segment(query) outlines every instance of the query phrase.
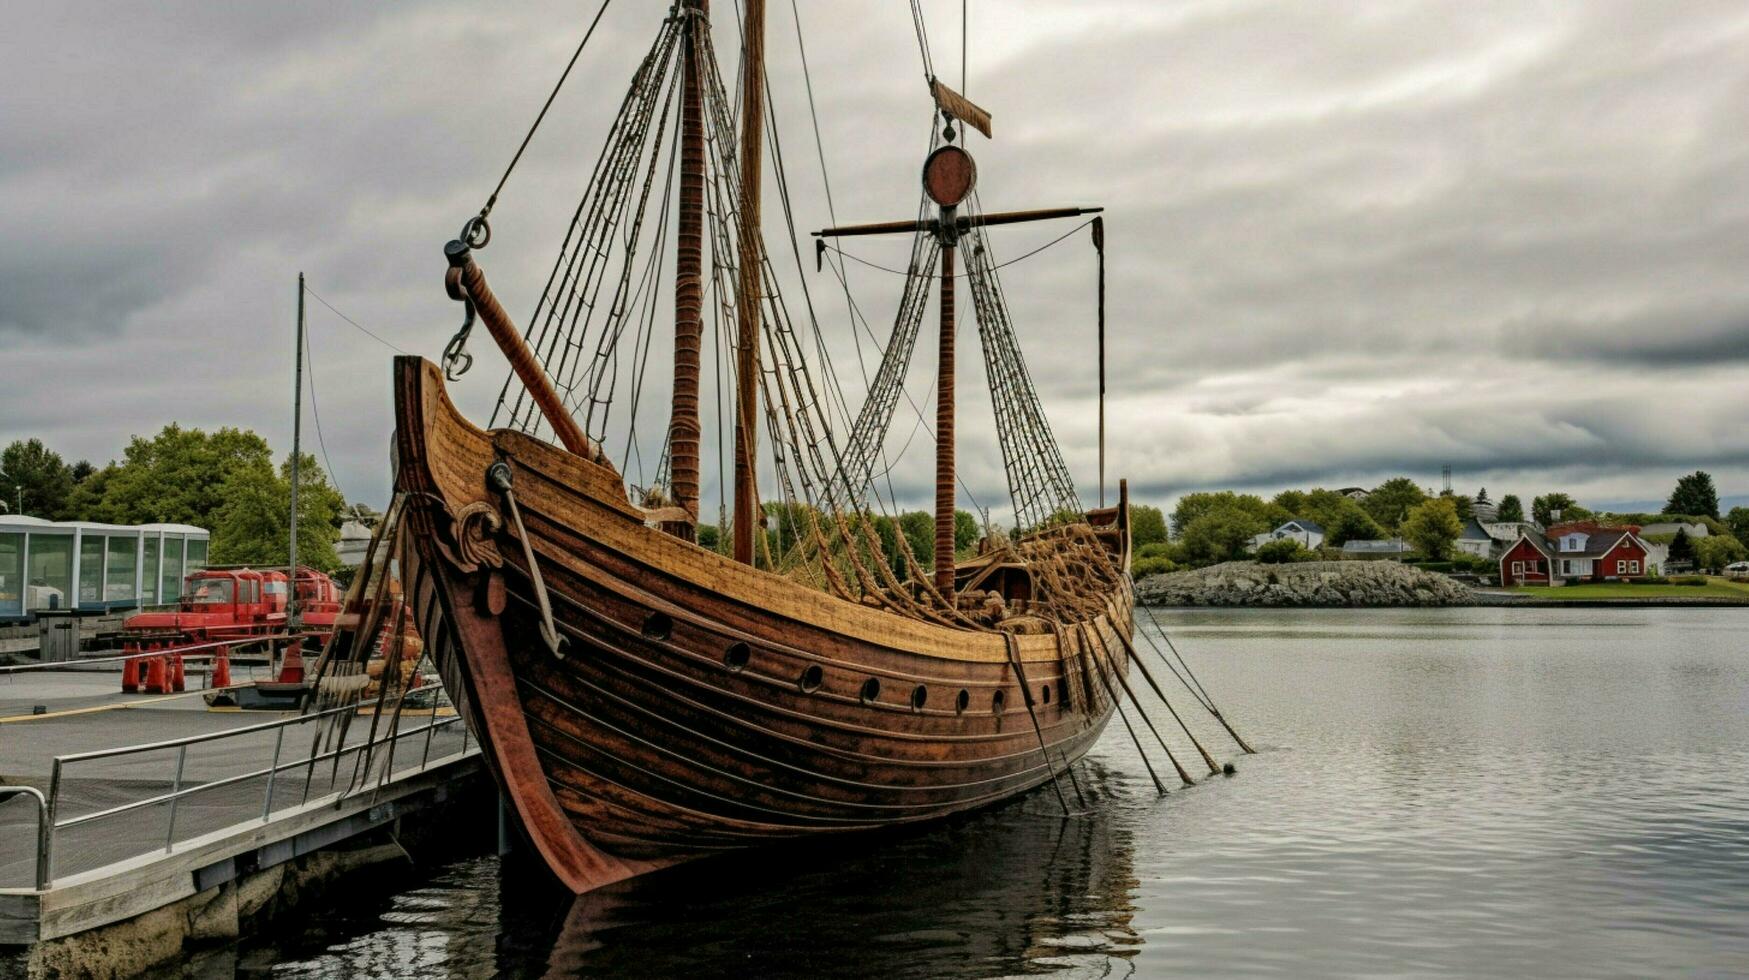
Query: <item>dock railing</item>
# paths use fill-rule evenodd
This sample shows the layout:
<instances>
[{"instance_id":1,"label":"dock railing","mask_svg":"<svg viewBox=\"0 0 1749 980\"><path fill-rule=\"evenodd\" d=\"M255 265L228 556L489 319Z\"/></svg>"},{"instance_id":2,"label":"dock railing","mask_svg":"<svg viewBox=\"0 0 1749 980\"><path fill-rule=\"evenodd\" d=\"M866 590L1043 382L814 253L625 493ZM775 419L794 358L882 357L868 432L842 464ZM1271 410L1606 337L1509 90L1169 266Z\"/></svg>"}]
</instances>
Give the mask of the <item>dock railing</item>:
<instances>
[{"instance_id":1,"label":"dock railing","mask_svg":"<svg viewBox=\"0 0 1749 980\"><path fill-rule=\"evenodd\" d=\"M0 786L0 800L21 795L27 795L34 798L37 811L37 847L34 883L38 890L46 890L49 886L48 868L49 864L49 849L51 841L47 803L44 794L33 786Z\"/></svg>"},{"instance_id":2,"label":"dock railing","mask_svg":"<svg viewBox=\"0 0 1749 980\"><path fill-rule=\"evenodd\" d=\"M431 683L391 693L386 711L383 697L353 701L291 717L227 730L147 743L55 756L46 795L32 787L0 787L0 798L20 794L35 796L38 804L38 838L35 871L36 889L47 890L55 881L54 857L57 837L67 831L152 807L166 808L162 834L140 835L136 826L110 839L153 841L152 846L114 858L123 860L158 851L172 855L179 843L220 828L209 827L178 840L178 809L185 798L264 778L257 816L232 821L225 827L271 823L283 773L303 772L299 808L313 802L337 805L354 796L479 752L459 714L438 717L447 704L440 684ZM169 791L69 817L62 817L63 792L70 769L95 762L174 750ZM266 766L190 784L186 777L191 747L232 745L240 754L262 748L268 734L272 736L271 760ZM287 731L312 726L310 750L305 757L285 761ZM395 769L396 747L405 740L423 736L418 764ZM460 744L432 759L433 738L439 730L460 726ZM361 709L374 706L390 718L388 725L355 725ZM407 696L431 691L430 707L404 711ZM321 792L312 798L320 767L328 770ZM346 743L354 728L363 728L364 738L352 744ZM342 781L342 759L352 756L350 771ZM409 728L401 723L411 717L426 723ZM261 744L246 744L259 735Z\"/></svg>"}]
</instances>

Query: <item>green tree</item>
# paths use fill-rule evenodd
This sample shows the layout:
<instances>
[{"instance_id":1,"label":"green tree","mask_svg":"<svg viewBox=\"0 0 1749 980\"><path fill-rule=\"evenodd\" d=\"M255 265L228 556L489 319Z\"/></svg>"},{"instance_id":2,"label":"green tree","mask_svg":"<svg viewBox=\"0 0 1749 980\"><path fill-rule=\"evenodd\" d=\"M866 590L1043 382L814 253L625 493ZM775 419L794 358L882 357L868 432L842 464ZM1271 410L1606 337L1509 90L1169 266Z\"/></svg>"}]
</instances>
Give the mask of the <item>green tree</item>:
<instances>
[{"instance_id":1,"label":"green tree","mask_svg":"<svg viewBox=\"0 0 1749 980\"><path fill-rule=\"evenodd\" d=\"M272 475L273 455L266 441L254 432L225 427L210 435L198 429L184 429L173 422L150 439L136 436L130 441L120 465L109 476L90 519L126 524L156 522L185 523L216 530L217 512L228 503L223 485L235 476L255 468L257 479L261 467Z\"/></svg>"},{"instance_id":2,"label":"green tree","mask_svg":"<svg viewBox=\"0 0 1749 980\"><path fill-rule=\"evenodd\" d=\"M1749 507L1738 506L1731 509L1725 517L1725 522L1734 536L1742 543L1749 545Z\"/></svg>"},{"instance_id":3,"label":"green tree","mask_svg":"<svg viewBox=\"0 0 1749 980\"><path fill-rule=\"evenodd\" d=\"M1465 521L1472 517L1474 513L1474 500L1466 495L1460 495L1450 491L1443 491L1438 495L1442 499L1447 499L1453 502L1455 510L1460 522Z\"/></svg>"},{"instance_id":4,"label":"green tree","mask_svg":"<svg viewBox=\"0 0 1749 980\"><path fill-rule=\"evenodd\" d=\"M1163 513L1159 508L1147 505L1132 504L1130 510L1130 519L1132 542L1136 548L1149 544L1166 541L1168 537L1167 525Z\"/></svg>"},{"instance_id":5,"label":"green tree","mask_svg":"<svg viewBox=\"0 0 1749 980\"><path fill-rule=\"evenodd\" d=\"M1671 562L1692 562L1696 560L1696 553L1694 545L1684 528L1679 528L1671 542L1668 549L1668 557Z\"/></svg>"},{"instance_id":6,"label":"green tree","mask_svg":"<svg viewBox=\"0 0 1749 980\"><path fill-rule=\"evenodd\" d=\"M59 454L47 448L40 439L16 440L0 452L0 503L5 510L49 520L67 520L70 498L76 482L72 472Z\"/></svg>"},{"instance_id":7,"label":"green tree","mask_svg":"<svg viewBox=\"0 0 1749 980\"><path fill-rule=\"evenodd\" d=\"M1519 497L1515 495L1509 494L1502 497L1499 503L1497 513L1497 520L1501 522L1522 522L1524 518L1523 507Z\"/></svg>"},{"instance_id":8,"label":"green tree","mask_svg":"<svg viewBox=\"0 0 1749 980\"><path fill-rule=\"evenodd\" d=\"M884 556L891 570L896 576L903 578L905 574L905 566L899 543L901 536L897 521L893 518L885 515L879 515L872 518L872 525Z\"/></svg>"},{"instance_id":9,"label":"green tree","mask_svg":"<svg viewBox=\"0 0 1749 980\"><path fill-rule=\"evenodd\" d=\"M1664 513L1681 515L1719 517L1718 495L1712 477L1703 470L1680 477L1664 509Z\"/></svg>"},{"instance_id":10,"label":"green tree","mask_svg":"<svg viewBox=\"0 0 1749 980\"><path fill-rule=\"evenodd\" d=\"M1333 523L1325 524L1325 536L1324 543L1332 547L1340 547L1349 541L1360 540L1379 540L1386 537L1386 532L1363 510L1354 501L1350 500L1351 508L1339 515Z\"/></svg>"},{"instance_id":11,"label":"green tree","mask_svg":"<svg viewBox=\"0 0 1749 980\"><path fill-rule=\"evenodd\" d=\"M1372 490L1362 505L1369 515L1382 527L1389 531L1396 530L1409 512L1428 498L1423 490L1407 477L1397 477L1384 482Z\"/></svg>"},{"instance_id":12,"label":"green tree","mask_svg":"<svg viewBox=\"0 0 1749 980\"><path fill-rule=\"evenodd\" d=\"M1293 518L1294 514L1282 507L1265 501L1256 495L1235 493L1231 491L1190 493L1181 498L1174 510L1171 521L1173 533L1183 535L1194 522L1204 515L1220 509L1237 510L1248 514L1267 525L1263 530L1267 530Z\"/></svg>"},{"instance_id":13,"label":"green tree","mask_svg":"<svg viewBox=\"0 0 1749 980\"><path fill-rule=\"evenodd\" d=\"M1309 493L1301 490L1284 490L1271 499L1271 503L1285 510L1296 517L1304 517L1314 519L1309 512Z\"/></svg>"},{"instance_id":14,"label":"green tree","mask_svg":"<svg viewBox=\"0 0 1749 980\"><path fill-rule=\"evenodd\" d=\"M1694 547L1697 565L1700 569L1717 573L1727 565L1749 557L1749 551L1734 537L1723 535L1711 535L1696 542Z\"/></svg>"},{"instance_id":15,"label":"green tree","mask_svg":"<svg viewBox=\"0 0 1749 980\"><path fill-rule=\"evenodd\" d=\"M1225 505L1201 513L1183 530L1181 543L1187 559L1194 564L1206 564L1237 559L1243 556L1255 536L1270 530L1271 524L1256 513L1238 505Z\"/></svg>"},{"instance_id":16,"label":"green tree","mask_svg":"<svg viewBox=\"0 0 1749 980\"><path fill-rule=\"evenodd\" d=\"M1343 522L1344 518L1357 516L1365 519L1369 524L1373 523L1370 517L1357 501L1333 490L1318 488L1307 493L1305 502L1300 510L1295 511L1296 515L1312 520L1328 529Z\"/></svg>"},{"instance_id":17,"label":"green tree","mask_svg":"<svg viewBox=\"0 0 1749 980\"><path fill-rule=\"evenodd\" d=\"M77 482L68 500L68 513L66 519L95 521L103 519L102 502L110 482L119 470L118 466L112 462Z\"/></svg>"},{"instance_id":18,"label":"green tree","mask_svg":"<svg viewBox=\"0 0 1749 980\"><path fill-rule=\"evenodd\" d=\"M1545 527L1555 523L1555 512L1561 512L1563 521L1572 519L1570 512L1575 508L1575 500L1568 494L1561 491L1534 497L1532 505L1532 515L1535 522Z\"/></svg>"},{"instance_id":19,"label":"green tree","mask_svg":"<svg viewBox=\"0 0 1749 980\"><path fill-rule=\"evenodd\" d=\"M719 528L716 524L702 523L697 528L697 543L700 547L713 551L720 551L719 546L722 536Z\"/></svg>"},{"instance_id":20,"label":"green tree","mask_svg":"<svg viewBox=\"0 0 1749 980\"><path fill-rule=\"evenodd\" d=\"M924 568L933 568L934 538L934 518L930 513L923 511L914 511L901 514L897 520L898 529L908 544L918 564ZM903 565L898 565L902 575Z\"/></svg>"},{"instance_id":21,"label":"green tree","mask_svg":"<svg viewBox=\"0 0 1749 980\"><path fill-rule=\"evenodd\" d=\"M1410 511L1401 523L1400 533L1426 560L1437 561L1445 560L1462 529L1454 501L1449 498L1442 497L1425 501Z\"/></svg>"},{"instance_id":22,"label":"green tree","mask_svg":"<svg viewBox=\"0 0 1749 980\"><path fill-rule=\"evenodd\" d=\"M212 525L211 560L217 564L279 565L288 562L291 485L289 456L277 473L261 461L234 467L218 490L224 502L217 510ZM330 484L314 457L306 454L300 460L298 549L299 562L328 572L339 565L334 548L344 499Z\"/></svg>"},{"instance_id":23,"label":"green tree","mask_svg":"<svg viewBox=\"0 0 1749 980\"><path fill-rule=\"evenodd\" d=\"M954 543L956 554L967 552L976 545L981 536L981 526L976 517L968 511L956 509L954 516Z\"/></svg>"}]
</instances>

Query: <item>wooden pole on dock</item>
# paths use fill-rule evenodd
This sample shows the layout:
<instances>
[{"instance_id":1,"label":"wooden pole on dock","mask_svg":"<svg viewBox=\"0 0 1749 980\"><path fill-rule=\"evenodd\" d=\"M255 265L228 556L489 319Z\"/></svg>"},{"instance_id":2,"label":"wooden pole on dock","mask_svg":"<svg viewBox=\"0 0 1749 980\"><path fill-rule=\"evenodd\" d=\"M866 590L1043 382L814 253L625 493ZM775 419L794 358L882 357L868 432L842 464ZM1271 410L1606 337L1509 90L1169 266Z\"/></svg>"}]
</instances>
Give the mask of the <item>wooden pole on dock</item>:
<instances>
[{"instance_id":1,"label":"wooden pole on dock","mask_svg":"<svg viewBox=\"0 0 1749 980\"><path fill-rule=\"evenodd\" d=\"M294 346L294 380L293 403L294 411L290 476L289 566L287 588L287 632L295 632L299 625L299 613L297 599L298 545L298 514L300 479L301 433L301 401L302 373L305 327L305 275L300 271L298 278L297 311Z\"/></svg>"}]
</instances>

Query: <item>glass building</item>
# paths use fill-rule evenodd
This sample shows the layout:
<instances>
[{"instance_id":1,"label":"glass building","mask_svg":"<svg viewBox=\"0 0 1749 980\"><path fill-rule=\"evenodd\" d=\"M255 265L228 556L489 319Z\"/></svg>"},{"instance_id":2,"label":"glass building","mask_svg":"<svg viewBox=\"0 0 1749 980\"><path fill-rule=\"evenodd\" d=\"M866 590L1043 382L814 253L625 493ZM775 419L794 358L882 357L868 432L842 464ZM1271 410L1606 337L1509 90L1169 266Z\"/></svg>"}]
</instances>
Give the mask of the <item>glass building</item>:
<instances>
[{"instance_id":1,"label":"glass building","mask_svg":"<svg viewBox=\"0 0 1749 980\"><path fill-rule=\"evenodd\" d=\"M185 575L206 566L210 535L205 529L179 524L114 525L86 522L51 522L25 516L0 515L0 620L23 620L39 609L70 609L101 611L177 602Z\"/></svg>"}]
</instances>

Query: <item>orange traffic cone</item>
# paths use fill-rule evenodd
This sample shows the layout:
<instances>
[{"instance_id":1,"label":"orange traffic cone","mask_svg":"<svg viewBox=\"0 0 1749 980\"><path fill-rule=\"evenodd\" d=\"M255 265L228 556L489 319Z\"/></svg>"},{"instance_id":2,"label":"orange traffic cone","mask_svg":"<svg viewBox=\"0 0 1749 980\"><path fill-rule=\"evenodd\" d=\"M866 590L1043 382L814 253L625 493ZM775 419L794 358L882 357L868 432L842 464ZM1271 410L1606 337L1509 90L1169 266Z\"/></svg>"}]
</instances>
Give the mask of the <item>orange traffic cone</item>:
<instances>
[{"instance_id":1,"label":"orange traffic cone","mask_svg":"<svg viewBox=\"0 0 1749 980\"><path fill-rule=\"evenodd\" d=\"M139 657L129 657L124 663L122 675L121 688L124 693L137 693L139 689L140 675Z\"/></svg>"},{"instance_id":2,"label":"orange traffic cone","mask_svg":"<svg viewBox=\"0 0 1749 980\"><path fill-rule=\"evenodd\" d=\"M171 655L170 674L171 687L174 691L181 692L185 690L185 674L183 658L181 654Z\"/></svg>"},{"instance_id":3,"label":"orange traffic cone","mask_svg":"<svg viewBox=\"0 0 1749 980\"><path fill-rule=\"evenodd\" d=\"M154 656L147 659L147 665L145 685L146 693L168 693L168 685L165 658L161 656Z\"/></svg>"},{"instance_id":4,"label":"orange traffic cone","mask_svg":"<svg viewBox=\"0 0 1749 980\"><path fill-rule=\"evenodd\" d=\"M217 652L211 673L209 687L216 688L224 688L232 685L228 659L228 648L221 647Z\"/></svg>"}]
</instances>

